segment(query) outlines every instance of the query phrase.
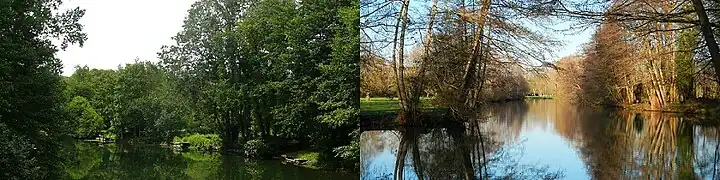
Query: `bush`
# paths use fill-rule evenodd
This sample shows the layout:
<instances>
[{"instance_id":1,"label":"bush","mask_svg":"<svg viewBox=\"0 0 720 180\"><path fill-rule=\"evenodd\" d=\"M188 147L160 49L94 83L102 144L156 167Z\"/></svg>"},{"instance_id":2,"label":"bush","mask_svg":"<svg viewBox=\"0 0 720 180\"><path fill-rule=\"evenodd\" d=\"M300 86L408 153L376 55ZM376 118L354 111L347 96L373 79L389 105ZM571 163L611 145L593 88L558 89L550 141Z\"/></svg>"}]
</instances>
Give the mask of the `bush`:
<instances>
[{"instance_id":1,"label":"bush","mask_svg":"<svg viewBox=\"0 0 720 180\"><path fill-rule=\"evenodd\" d=\"M33 179L38 178L39 165L36 158L33 155L35 147L27 138L21 135L17 135L1 122L0 125L0 169L2 169L2 173L0 173L0 179L11 179L15 178L20 179Z\"/></svg>"},{"instance_id":2,"label":"bush","mask_svg":"<svg viewBox=\"0 0 720 180\"><path fill-rule=\"evenodd\" d=\"M104 138L109 139L116 140L118 138L116 134L111 130L101 130L100 133Z\"/></svg>"},{"instance_id":3,"label":"bush","mask_svg":"<svg viewBox=\"0 0 720 180\"><path fill-rule=\"evenodd\" d=\"M71 121L74 127L74 136L82 138L93 138L98 135L103 128L104 124L104 120L92 107L87 99L81 96L75 96L72 100L67 106L67 110L69 111L70 115Z\"/></svg>"},{"instance_id":4,"label":"bush","mask_svg":"<svg viewBox=\"0 0 720 180\"><path fill-rule=\"evenodd\" d=\"M349 145L337 147L332 150L336 153L336 157L337 157L341 158L343 162L341 163L344 165L351 165L355 167L353 168L359 168L359 153L360 155L359 148L359 140L356 139Z\"/></svg>"},{"instance_id":5,"label":"bush","mask_svg":"<svg viewBox=\"0 0 720 180\"><path fill-rule=\"evenodd\" d=\"M172 140L175 142L186 142L190 144L190 148L195 150L202 149L215 148L219 148L221 144L221 140L219 136L216 134L202 134L194 133L196 134L187 135L180 138L181 137L176 137Z\"/></svg>"},{"instance_id":6,"label":"bush","mask_svg":"<svg viewBox=\"0 0 720 180\"><path fill-rule=\"evenodd\" d=\"M269 150L268 146L261 140L257 139L253 139L246 142L244 146L244 151L247 156L251 157L267 155Z\"/></svg>"}]
</instances>

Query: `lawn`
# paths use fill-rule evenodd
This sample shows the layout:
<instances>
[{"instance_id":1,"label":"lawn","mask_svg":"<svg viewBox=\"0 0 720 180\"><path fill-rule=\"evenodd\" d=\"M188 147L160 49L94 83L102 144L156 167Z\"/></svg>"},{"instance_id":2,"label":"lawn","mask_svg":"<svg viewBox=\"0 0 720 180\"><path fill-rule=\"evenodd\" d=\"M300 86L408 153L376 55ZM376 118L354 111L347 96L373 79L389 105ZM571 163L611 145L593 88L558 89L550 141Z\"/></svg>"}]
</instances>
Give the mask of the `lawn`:
<instances>
[{"instance_id":1,"label":"lawn","mask_svg":"<svg viewBox=\"0 0 720 180\"><path fill-rule=\"evenodd\" d=\"M397 113L400 108L399 100L396 98L391 99L383 97L378 98L369 98L369 100L363 97L360 101L360 105L361 113L368 114L374 114ZM441 107L434 106L432 102L434 98L426 98L422 97L421 102L423 103L424 109L435 109Z\"/></svg>"}]
</instances>

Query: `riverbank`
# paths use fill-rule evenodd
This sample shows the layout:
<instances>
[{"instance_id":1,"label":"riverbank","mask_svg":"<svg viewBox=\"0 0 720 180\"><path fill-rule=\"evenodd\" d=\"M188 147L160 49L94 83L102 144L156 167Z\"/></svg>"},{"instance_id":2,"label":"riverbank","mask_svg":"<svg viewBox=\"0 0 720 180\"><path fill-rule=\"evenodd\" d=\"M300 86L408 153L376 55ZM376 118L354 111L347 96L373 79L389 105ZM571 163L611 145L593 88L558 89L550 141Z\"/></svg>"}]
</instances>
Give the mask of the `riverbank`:
<instances>
[{"instance_id":1,"label":"riverbank","mask_svg":"<svg viewBox=\"0 0 720 180\"><path fill-rule=\"evenodd\" d=\"M400 110L384 110L380 109L366 110L361 107L360 118L360 132L376 130L396 130L405 128L396 121L399 111ZM419 118L422 124L420 128L424 131L438 127L454 126L456 122L452 122L447 119L448 108L440 106L433 106L431 107L423 108ZM524 99L516 99L512 100L494 101L486 103L486 105L493 105L520 101L524 101Z\"/></svg>"},{"instance_id":2,"label":"riverbank","mask_svg":"<svg viewBox=\"0 0 720 180\"><path fill-rule=\"evenodd\" d=\"M132 143L128 144L120 143L99 144L90 142L73 140L62 146L68 154L63 157L67 159L63 167L68 177L59 179L299 179L356 179L360 175L355 171L340 171L331 169L313 168L286 163L280 160L270 159L249 158L241 155L195 151L182 152L155 144ZM300 153L297 157L305 157Z\"/></svg>"},{"instance_id":3,"label":"riverbank","mask_svg":"<svg viewBox=\"0 0 720 180\"><path fill-rule=\"evenodd\" d=\"M377 98L364 98L360 99L360 114L370 114L374 115L387 114L397 114L400 109L399 99L395 98L375 97ZM433 102L434 98L430 98L422 97L421 101L423 108L428 110L437 109L441 109L445 107L442 107L437 105Z\"/></svg>"},{"instance_id":4,"label":"riverbank","mask_svg":"<svg viewBox=\"0 0 720 180\"><path fill-rule=\"evenodd\" d=\"M358 173L352 169L345 168L343 165L335 166L331 166L332 163L321 160L321 154L320 150L309 146L305 146L301 147L296 145L286 149L278 149L267 147L260 150L266 152L261 155L247 155L247 151L257 152L258 149L247 149L233 153L221 153L221 140L217 134L199 134L195 133L186 135L182 137L175 137L172 142L159 144L151 143L136 142L118 141L110 139L103 139L99 138L93 139L79 139L71 138L75 141L93 144L99 147L113 147L117 146L130 147L138 147L153 146L169 150L178 154L191 153L195 153L211 155L217 155L222 154L232 156L239 156L245 158L261 161L274 161L283 164L318 170L349 173Z\"/></svg>"},{"instance_id":5,"label":"riverbank","mask_svg":"<svg viewBox=\"0 0 720 180\"><path fill-rule=\"evenodd\" d=\"M360 99L360 130L361 132L369 130L393 130L399 128L398 124L395 120L400 110L399 98L391 98L381 97L379 98L364 98ZM426 126L434 123L443 116L440 115L448 108L437 105L433 102L434 98L422 97L421 101L423 108L422 119Z\"/></svg>"},{"instance_id":6,"label":"riverbank","mask_svg":"<svg viewBox=\"0 0 720 180\"><path fill-rule=\"evenodd\" d=\"M320 154L319 152L314 150L315 149L306 149L308 150L304 150L293 152L285 153L279 156L274 157L274 159L277 159L281 161L281 163L286 164L291 164L303 167L314 169L322 169L318 165Z\"/></svg>"},{"instance_id":7,"label":"riverbank","mask_svg":"<svg viewBox=\"0 0 720 180\"><path fill-rule=\"evenodd\" d=\"M360 132L372 130L394 130L402 128L396 120L398 114L400 110L399 100L396 98L365 98L361 99L360 122ZM446 125L447 121L445 121L447 110L448 108L434 102L434 98L427 98L421 98L422 106L422 111L420 115L420 122L422 122L422 128L432 129L434 127L440 127ZM521 97L516 98L509 98L501 100L487 102L488 105L525 100Z\"/></svg>"},{"instance_id":8,"label":"riverbank","mask_svg":"<svg viewBox=\"0 0 720 180\"><path fill-rule=\"evenodd\" d=\"M623 104L612 107L618 109L634 111L646 111L666 113L671 113L704 117L716 117L720 116L720 101L716 100L704 99L702 100L698 100L682 103L672 103L660 108L650 106L650 104Z\"/></svg>"}]
</instances>

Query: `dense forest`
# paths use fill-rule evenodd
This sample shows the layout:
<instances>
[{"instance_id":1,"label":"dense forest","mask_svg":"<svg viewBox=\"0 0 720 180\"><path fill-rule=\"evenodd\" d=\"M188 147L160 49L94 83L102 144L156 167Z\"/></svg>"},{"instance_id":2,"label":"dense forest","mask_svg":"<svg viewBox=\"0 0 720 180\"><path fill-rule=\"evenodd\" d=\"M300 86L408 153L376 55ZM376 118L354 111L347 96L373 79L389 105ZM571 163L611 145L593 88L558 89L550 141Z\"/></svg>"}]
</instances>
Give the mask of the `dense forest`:
<instances>
[{"instance_id":1,"label":"dense forest","mask_svg":"<svg viewBox=\"0 0 720 180\"><path fill-rule=\"evenodd\" d=\"M357 1L315 0L294 1L282 0L229 0L225 1L199 0L189 9L181 31L173 38L175 44L162 47L158 55L160 62L137 60L133 63L121 65L116 69L95 69L85 66L77 66L70 77L61 76L61 62L54 53L74 44L82 46L87 37L79 20L85 15L81 7L59 13L60 0L31 0L27 1L0 1L0 20L0 111L0 179L54 179L67 176L62 170L65 161L70 155L59 147L65 138L94 139L100 137L130 144L171 144L178 141L190 142L195 148L231 154L264 157L274 156L287 151L312 148L318 151L321 165L335 167L357 167L359 148L358 133L359 89L359 34L359 5ZM61 43L53 43L58 38Z\"/></svg>"}]
</instances>

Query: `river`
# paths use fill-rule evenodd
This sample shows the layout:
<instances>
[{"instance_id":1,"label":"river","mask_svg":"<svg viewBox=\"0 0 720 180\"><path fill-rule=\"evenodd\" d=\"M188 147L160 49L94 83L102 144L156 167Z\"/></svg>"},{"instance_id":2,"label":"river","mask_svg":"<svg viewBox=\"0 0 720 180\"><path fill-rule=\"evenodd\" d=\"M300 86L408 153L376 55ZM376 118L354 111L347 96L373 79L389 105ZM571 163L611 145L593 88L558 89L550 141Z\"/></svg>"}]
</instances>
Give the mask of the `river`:
<instances>
[{"instance_id":1,"label":"river","mask_svg":"<svg viewBox=\"0 0 720 180\"><path fill-rule=\"evenodd\" d=\"M462 124L460 129L451 127L412 131L365 131L361 136L361 179L392 179L396 168L401 169L405 179L418 179L419 174L428 179L463 179L467 176L477 180L483 177L489 179L644 179L720 179L719 157L719 132L718 125L697 123L697 119L672 114L603 110L577 107L552 100L526 100L498 104L480 111L482 116L472 123ZM407 144L404 164L397 162L399 144Z\"/></svg>"},{"instance_id":2,"label":"river","mask_svg":"<svg viewBox=\"0 0 720 180\"><path fill-rule=\"evenodd\" d=\"M109 144L102 146L87 142L72 142L66 143L64 152L70 161L63 165L68 179L288 179L292 180L321 179L329 180L340 179L358 179L357 174L326 171L306 168L282 163L277 160L259 160L249 159L238 156L221 155L216 153L186 152L176 152L168 148L164 148L156 145L139 145L122 147L118 144Z\"/></svg>"}]
</instances>

